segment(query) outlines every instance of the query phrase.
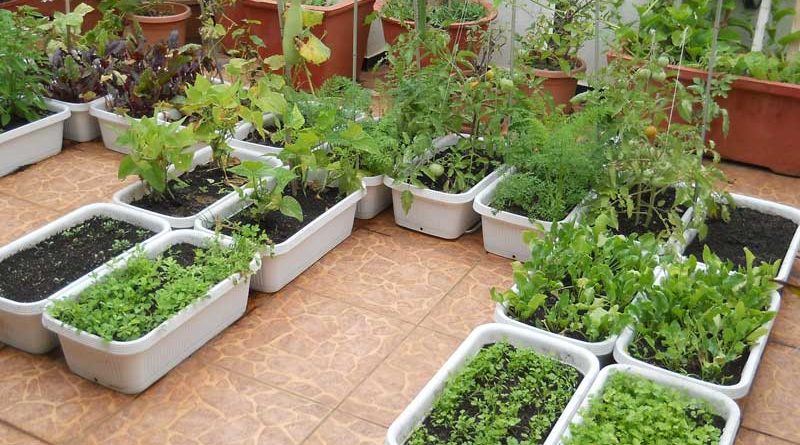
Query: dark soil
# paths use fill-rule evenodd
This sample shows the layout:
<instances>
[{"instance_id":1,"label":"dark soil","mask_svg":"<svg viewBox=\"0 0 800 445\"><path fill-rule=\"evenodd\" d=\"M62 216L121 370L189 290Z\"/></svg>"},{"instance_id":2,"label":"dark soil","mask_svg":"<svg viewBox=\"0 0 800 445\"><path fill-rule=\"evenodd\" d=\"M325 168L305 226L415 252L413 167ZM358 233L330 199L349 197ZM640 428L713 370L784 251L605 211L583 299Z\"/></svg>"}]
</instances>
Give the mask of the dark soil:
<instances>
[{"instance_id":1,"label":"dark soil","mask_svg":"<svg viewBox=\"0 0 800 445\"><path fill-rule=\"evenodd\" d=\"M659 367L673 371L682 374L694 377L699 378L701 372L700 363L696 358L689 361L685 372L673 369L658 360L654 358L656 350L652 349L645 341L641 340L635 343L638 350L645 352L644 357L638 354L634 354L632 349L628 349L633 357ZM739 358L726 364L722 369L721 376L728 378L724 381L717 379L710 380L713 383L727 385L740 381L744 367L749 357L750 350L748 347ZM667 351L660 343L656 345L656 349L661 352Z\"/></svg>"},{"instance_id":2,"label":"dark soil","mask_svg":"<svg viewBox=\"0 0 800 445\"><path fill-rule=\"evenodd\" d=\"M29 121L25 119L15 116L13 116L10 122L6 125L0 128L0 133L10 131L16 129L36 121ZM38 120L40 120L57 113L49 110L44 110L39 114L41 114Z\"/></svg>"},{"instance_id":3,"label":"dark soil","mask_svg":"<svg viewBox=\"0 0 800 445\"><path fill-rule=\"evenodd\" d=\"M122 221L104 217L94 217L81 224L46 239L31 247L16 253L0 262L0 296L17 302L28 303L42 300L142 241L152 236L153 232Z\"/></svg>"},{"instance_id":4,"label":"dark soil","mask_svg":"<svg viewBox=\"0 0 800 445\"><path fill-rule=\"evenodd\" d=\"M670 230L671 228L655 215L648 225L644 224L645 215L641 215L638 225L636 219L636 214L629 218L623 209L617 215L619 227L615 232L619 234L628 235L635 233L639 234L648 233L658 234L664 230ZM675 198L675 191L671 189L662 193L658 196L658 200L664 200L664 205L658 207L662 210L671 208ZM649 193L642 196L643 201L649 200ZM682 215L685 211L685 209L679 207L678 212Z\"/></svg>"},{"instance_id":5,"label":"dark soil","mask_svg":"<svg viewBox=\"0 0 800 445\"><path fill-rule=\"evenodd\" d=\"M324 213L341 200L337 189L327 189L317 197L311 194L307 195L301 193L295 197L300 204L303 212L303 221L301 222L277 212L272 212L258 219L254 218L246 209L230 218L222 231L225 235L231 235L234 227L244 225L256 225L268 236L273 243L278 244L286 240Z\"/></svg>"},{"instance_id":6,"label":"dark soil","mask_svg":"<svg viewBox=\"0 0 800 445\"><path fill-rule=\"evenodd\" d=\"M265 136L266 137L262 138L258 131L254 130L250 132L245 140L247 142L274 147L283 148L284 144L281 142L274 142L269 138L276 130L277 132L277 127L266 127L265 130Z\"/></svg>"},{"instance_id":7,"label":"dark soil","mask_svg":"<svg viewBox=\"0 0 800 445\"><path fill-rule=\"evenodd\" d=\"M196 257L196 251L201 248L188 243L180 243L172 246L163 253L165 257L173 258L177 263L183 267L191 266L194 262Z\"/></svg>"},{"instance_id":8,"label":"dark soil","mask_svg":"<svg viewBox=\"0 0 800 445\"><path fill-rule=\"evenodd\" d=\"M731 260L736 266L746 266L744 250L745 246L755 255L757 260L771 263L784 257L798 226L793 221L777 216L763 213L747 208L736 208L731 213L730 221L726 223L720 219L706 221L708 232L706 238L701 241L696 237L687 248L685 254L701 258L705 245L709 246L710 250L725 260Z\"/></svg>"},{"instance_id":9,"label":"dark soil","mask_svg":"<svg viewBox=\"0 0 800 445\"><path fill-rule=\"evenodd\" d=\"M240 186L247 181L243 178L228 171L229 182L225 182L223 172L214 164L199 166L191 172L187 172L180 176L180 181L175 181L171 184L174 199L167 197L160 199L155 194L149 194L131 203L135 206L165 215L179 217L188 217L196 214L233 191L232 185Z\"/></svg>"}]
</instances>

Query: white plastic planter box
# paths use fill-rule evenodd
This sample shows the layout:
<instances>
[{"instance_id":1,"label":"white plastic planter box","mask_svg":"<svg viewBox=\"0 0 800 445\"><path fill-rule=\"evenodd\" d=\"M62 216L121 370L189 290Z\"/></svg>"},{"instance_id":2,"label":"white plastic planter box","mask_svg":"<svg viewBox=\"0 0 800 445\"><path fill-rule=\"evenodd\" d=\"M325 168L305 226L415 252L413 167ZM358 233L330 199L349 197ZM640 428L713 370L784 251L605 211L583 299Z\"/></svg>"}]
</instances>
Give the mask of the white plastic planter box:
<instances>
[{"instance_id":1,"label":"white plastic planter box","mask_svg":"<svg viewBox=\"0 0 800 445\"><path fill-rule=\"evenodd\" d=\"M202 213L213 212L226 203L239 201L239 194L232 189L230 193L222 197L214 203L194 215L183 217L165 215L135 206L131 203L145 196L148 191L146 184L142 181L138 181L118 191L113 196L112 200L117 204L167 220L173 228L193 228L195 221ZM245 160L251 160L263 162L273 167L277 167L282 165L280 161L272 157L264 157L257 153L240 149L235 149L230 156ZM198 166L212 162L212 152L210 147L206 147L195 152L190 171Z\"/></svg>"},{"instance_id":2,"label":"white plastic planter box","mask_svg":"<svg viewBox=\"0 0 800 445\"><path fill-rule=\"evenodd\" d=\"M183 117L177 110L170 110L174 113L164 112L160 112L156 115L158 123L162 125L168 125ZM189 148L190 151L196 151L210 145L206 142L200 141ZM240 121L235 127L233 134L233 137L242 134L242 130L246 123ZM232 148L242 148L249 149L249 147L239 146L232 143L234 139L229 139L228 142ZM180 128L183 129L187 128L187 125L181 125ZM257 147L259 145L252 144ZM252 151L258 151L256 150L251 150Z\"/></svg>"},{"instance_id":3,"label":"white plastic planter box","mask_svg":"<svg viewBox=\"0 0 800 445\"><path fill-rule=\"evenodd\" d=\"M243 315L247 305L249 277L243 277L237 273L215 285L206 294L139 339L131 341L107 341L97 336L77 329L51 317L47 310L43 315L44 326L58 335L68 366L75 373L87 379L124 393L135 394L144 390ZM200 247L213 240L213 236L190 230L179 230L145 243L145 254L152 259L176 244L187 243ZM93 277L78 282L70 291L68 298L77 298L80 293L114 270L124 269L127 265L120 263ZM260 260L255 256L250 266L251 271L257 270Z\"/></svg>"},{"instance_id":4,"label":"white plastic planter box","mask_svg":"<svg viewBox=\"0 0 800 445\"><path fill-rule=\"evenodd\" d=\"M678 379L686 382L690 382L721 393L733 399L743 398L748 394L753 383L761 358L766 347L771 330L774 322L774 318L766 324L767 331L751 348L739 381L728 385L722 385L708 382L659 367L633 357L628 352L628 347L633 339L635 324L624 329L620 335L614 347L613 357L617 363L635 366ZM771 302L768 310L778 312L780 305L780 294L774 290L771 294Z\"/></svg>"},{"instance_id":5,"label":"white plastic planter box","mask_svg":"<svg viewBox=\"0 0 800 445\"><path fill-rule=\"evenodd\" d=\"M359 219L372 219L392 204L392 191L384 183L384 175L375 175L377 176L364 177L362 181L365 191L365 195L358 205L355 217Z\"/></svg>"},{"instance_id":6,"label":"white plastic planter box","mask_svg":"<svg viewBox=\"0 0 800 445\"><path fill-rule=\"evenodd\" d=\"M575 393L542 445L554 445L589 390L599 371L599 364L595 356L585 350L558 339L551 338L511 326L498 324L485 324L474 329L442 367L391 425L388 430L385 445L403 445L429 413L450 378L455 375L486 345L506 340L515 347L531 349L541 354L547 355L563 363L574 367L584 375Z\"/></svg>"},{"instance_id":7,"label":"white plastic planter box","mask_svg":"<svg viewBox=\"0 0 800 445\"><path fill-rule=\"evenodd\" d=\"M71 288L75 283L71 283L55 293L37 302L21 303L0 297L0 342L7 344L30 353L46 353L57 345L57 337L42 326L42 313L48 301L62 296L70 292ZM162 219L137 212L115 205L103 203L84 206L0 248L0 262L21 250L34 246L48 238L96 216L103 216L126 222L149 230L155 233L154 237L164 234L170 230L168 223ZM107 267L103 265L88 273L77 282ZM116 258L120 258L130 255L131 249Z\"/></svg>"},{"instance_id":8,"label":"white plastic planter box","mask_svg":"<svg viewBox=\"0 0 800 445\"><path fill-rule=\"evenodd\" d=\"M600 396L610 376L617 372L643 377L658 384L675 389L694 398L705 400L716 414L726 420L718 445L734 445L740 422L740 410L737 404L730 398L720 393L698 385L645 369L627 365L611 365L602 369L592 385L587 395L584 399L578 411L570 421L570 425L581 424L583 419L580 412L588 408L592 396ZM569 437L569 428L563 433L563 438Z\"/></svg>"},{"instance_id":9,"label":"white plastic planter box","mask_svg":"<svg viewBox=\"0 0 800 445\"><path fill-rule=\"evenodd\" d=\"M256 273L251 281L251 288L257 291L271 293L278 291L311 266L323 256L351 235L357 205L365 193L363 189L352 193L286 240L262 252L262 269ZM249 203L239 200L227 202L204 213L202 217L197 219L195 229L212 235L212 229L215 221L228 218L247 207Z\"/></svg>"},{"instance_id":10,"label":"white plastic planter box","mask_svg":"<svg viewBox=\"0 0 800 445\"><path fill-rule=\"evenodd\" d=\"M56 113L8 131L0 133L0 178L24 166L37 162L55 155L61 151L63 143L64 123L70 116L70 110L65 106L53 103L47 103L47 110Z\"/></svg>"},{"instance_id":11,"label":"white plastic planter box","mask_svg":"<svg viewBox=\"0 0 800 445\"><path fill-rule=\"evenodd\" d=\"M478 194L474 201L473 208L481 217L484 247L487 252L507 258L522 261L529 259L531 255L530 248L524 243L522 235L524 231L534 230L538 231L543 230L547 233L551 228L554 222L539 220L535 222L542 227L538 227L526 217L509 212L495 209L490 206L495 190L500 182L514 172L513 168L499 178L494 181ZM557 223L577 221L581 213L581 208L577 205L566 217Z\"/></svg>"},{"instance_id":12,"label":"white plastic planter box","mask_svg":"<svg viewBox=\"0 0 800 445\"><path fill-rule=\"evenodd\" d=\"M70 117L65 121L63 138L77 142L85 142L93 140L100 136L100 129L97 118L90 114L90 107L94 104L101 104L105 103L105 96L86 103L75 103L65 102L54 99L45 99L46 102L61 105L67 107L71 113Z\"/></svg>"},{"instance_id":13,"label":"white plastic planter box","mask_svg":"<svg viewBox=\"0 0 800 445\"><path fill-rule=\"evenodd\" d=\"M127 154L131 151L129 146L117 143L118 137L127 131L130 127L129 118L120 115L107 110L106 104L107 100L91 102L89 113L97 119L104 145L108 149L125 154Z\"/></svg>"},{"instance_id":14,"label":"white plastic planter box","mask_svg":"<svg viewBox=\"0 0 800 445\"><path fill-rule=\"evenodd\" d=\"M784 283L788 281L796 255L800 246L800 210L796 208L757 198L733 193L730 193L735 203L736 207L748 208L762 213L781 217L795 222L798 226L781 263L781 266L776 279L780 283ZM685 241L681 254L695 238L697 235L697 230L690 230L686 233Z\"/></svg>"},{"instance_id":15,"label":"white plastic planter box","mask_svg":"<svg viewBox=\"0 0 800 445\"><path fill-rule=\"evenodd\" d=\"M277 155L284 148L270 145L265 145L246 141L246 140L255 127L250 123L242 123L237 129L233 137L229 142L230 147L245 149L257 152L263 154L270 154ZM268 119L272 119L269 117L265 117L265 123Z\"/></svg>"}]
</instances>

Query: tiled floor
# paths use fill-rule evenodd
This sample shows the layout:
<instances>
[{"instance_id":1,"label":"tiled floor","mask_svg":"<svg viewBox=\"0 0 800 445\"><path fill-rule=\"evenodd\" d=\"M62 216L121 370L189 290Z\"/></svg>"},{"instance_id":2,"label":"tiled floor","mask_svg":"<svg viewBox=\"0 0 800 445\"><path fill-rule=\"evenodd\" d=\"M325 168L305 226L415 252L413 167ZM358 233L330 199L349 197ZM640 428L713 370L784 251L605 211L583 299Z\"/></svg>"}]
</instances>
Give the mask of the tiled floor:
<instances>
[{"instance_id":1,"label":"tiled floor","mask_svg":"<svg viewBox=\"0 0 800 445\"><path fill-rule=\"evenodd\" d=\"M455 242L440 240L395 227L389 211L371 221L358 221L353 235L279 294L252 294L248 314L140 396L125 396L100 387L69 373L60 351L37 357L0 345L0 445L83 444L258 444L353 445L382 443L386 428L474 326L493 319L488 288L510 284L510 261L484 253L480 234L467 235ZM70 146L62 154L0 180L0 244L4 244L54 218L89 202L106 201L123 185L115 178L119 155L104 149L99 142ZM787 291L752 393L741 405L745 416L737 445L800 445L800 325L800 299ZM732 189L800 206L800 181L737 165L725 165ZM800 260L791 279L800 286Z\"/></svg>"}]
</instances>

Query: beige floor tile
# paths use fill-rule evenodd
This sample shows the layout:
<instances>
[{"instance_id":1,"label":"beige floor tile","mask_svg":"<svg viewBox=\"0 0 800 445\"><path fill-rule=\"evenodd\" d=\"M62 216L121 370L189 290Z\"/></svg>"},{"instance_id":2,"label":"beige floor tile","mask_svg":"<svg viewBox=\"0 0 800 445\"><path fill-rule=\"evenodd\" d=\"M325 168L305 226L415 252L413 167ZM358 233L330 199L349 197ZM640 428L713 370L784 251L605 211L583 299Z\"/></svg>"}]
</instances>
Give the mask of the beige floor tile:
<instances>
[{"instance_id":1,"label":"beige floor tile","mask_svg":"<svg viewBox=\"0 0 800 445\"><path fill-rule=\"evenodd\" d=\"M388 428L391 423L417 394L459 345L461 340L423 328L416 328L406 340L346 399L340 407L340 410L357 416Z\"/></svg>"},{"instance_id":2,"label":"beige floor tile","mask_svg":"<svg viewBox=\"0 0 800 445\"><path fill-rule=\"evenodd\" d=\"M53 220L59 217L61 213L35 204L29 201L20 199L0 193L0 225L3 229L0 232L0 246L4 245Z\"/></svg>"},{"instance_id":3,"label":"beige floor tile","mask_svg":"<svg viewBox=\"0 0 800 445\"><path fill-rule=\"evenodd\" d=\"M791 288L784 288L782 293L781 304L770 336L770 340L776 342L795 347L800 349L800 295L794 294Z\"/></svg>"},{"instance_id":4,"label":"beige floor tile","mask_svg":"<svg viewBox=\"0 0 800 445\"><path fill-rule=\"evenodd\" d=\"M790 205L800 208L800 195L797 191L799 179L775 174L769 170L732 163L722 163L721 168L728 177L730 190L739 193Z\"/></svg>"},{"instance_id":5,"label":"beige floor tile","mask_svg":"<svg viewBox=\"0 0 800 445\"><path fill-rule=\"evenodd\" d=\"M745 405L742 425L747 428L759 431L791 442L800 443L800 424L797 423L795 415L800 412L800 398L798 392L797 371L800 367L800 350L770 342L762 359L755 382Z\"/></svg>"},{"instance_id":6,"label":"beige floor tile","mask_svg":"<svg viewBox=\"0 0 800 445\"><path fill-rule=\"evenodd\" d=\"M3 401L0 405L0 419L51 442L61 441L76 436L97 422L117 412L133 399L90 382L71 373L58 352L41 356L25 353L10 347L4 347L0 352L0 395Z\"/></svg>"},{"instance_id":7,"label":"beige floor tile","mask_svg":"<svg viewBox=\"0 0 800 445\"><path fill-rule=\"evenodd\" d=\"M394 350L413 328L410 324L358 308L290 286L289 291L283 291L271 297L199 353L200 359L246 375L334 407L390 353Z\"/></svg>"},{"instance_id":8,"label":"beige floor tile","mask_svg":"<svg viewBox=\"0 0 800 445\"><path fill-rule=\"evenodd\" d=\"M502 291L510 287L513 283L511 260L488 254L433 308L420 325L436 331L456 337L465 337L472 329L481 324L493 322L495 305L490 296L490 288L495 287Z\"/></svg>"},{"instance_id":9,"label":"beige floor tile","mask_svg":"<svg viewBox=\"0 0 800 445\"><path fill-rule=\"evenodd\" d=\"M735 445L792 445L792 443L764 434L744 428L740 428Z\"/></svg>"},{"instance_id":10,"label":"beige floor tile","mask_svg":"<svg viewBox=\"0 0 800 445\"><path fill-rule=\"evenodd\" d=\"M386 236L366 230L359 230L294 281L296 285L304 289L383 314L414 323L420 322L430 310L471 268L480 258L478 254L461 243L439 240L422 235L410 237Z\"/></svg>"},{"instance_id":11,"label":"beige floor tile","mask_svg":"<svg viewBox=\"0 0 800 445\"><path fill-rule=\"evenodd\" d=\"M25 433L0 423L0 445L45 445L47 444Z\"/></svg>"},{"instance_id":12,"label":"beige floor tile","mask_svg":"<svg viewBox=\"0 0 800 445\"><path fill-rule=\"evenodd\" d=\"M386 428L374 424L357 418L345 413L334 411L303 444L305 445L383 445L386 433Z\"/></svg>"},{"instance_id":13,"label":"beige floor tile","mask_svg":"<svg viewBox=\"0 0 800 445\"><path fill-rule=\"evenodd\" d=\"M190 359L146 391L124 410L79 440L74 444L155 445L191 444L200 445L285 445L301 443L323 419L330 410L320 405L198 360Z\"/></svg>"}]
</instances>

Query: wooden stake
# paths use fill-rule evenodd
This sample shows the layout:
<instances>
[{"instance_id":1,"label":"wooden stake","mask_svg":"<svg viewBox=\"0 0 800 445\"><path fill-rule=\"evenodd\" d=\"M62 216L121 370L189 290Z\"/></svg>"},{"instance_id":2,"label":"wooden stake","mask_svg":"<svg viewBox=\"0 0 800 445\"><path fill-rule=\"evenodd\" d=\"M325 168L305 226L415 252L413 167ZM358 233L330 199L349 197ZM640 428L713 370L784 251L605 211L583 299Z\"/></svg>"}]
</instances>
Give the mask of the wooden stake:
<instances>
[{"instance_id":1,"label":"wooden stake","mask_svg":"<svg viewBox=\"0 0 800 445\"><path fill-rule=\"evenodd\" d=\"M771 0L762 0L760 7L751 48L751 51L757 52L762 50L766 29L771 13ZM797 17L795 17L795 22L797 21Z\"/></svg>"}]
</instances>

